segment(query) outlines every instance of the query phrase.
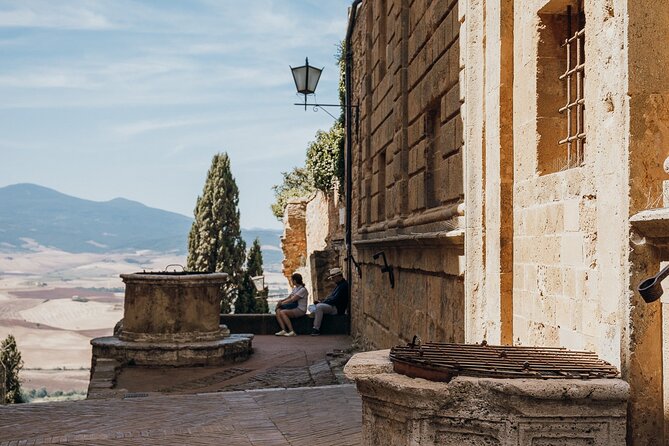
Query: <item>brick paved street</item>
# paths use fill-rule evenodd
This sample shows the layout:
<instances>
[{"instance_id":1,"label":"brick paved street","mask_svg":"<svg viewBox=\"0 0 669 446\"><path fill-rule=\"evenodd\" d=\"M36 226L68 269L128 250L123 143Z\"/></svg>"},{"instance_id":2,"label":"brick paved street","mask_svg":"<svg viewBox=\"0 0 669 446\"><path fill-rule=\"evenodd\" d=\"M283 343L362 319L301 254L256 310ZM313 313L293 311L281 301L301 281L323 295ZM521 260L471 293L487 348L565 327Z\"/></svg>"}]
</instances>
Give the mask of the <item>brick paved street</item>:
<instances>
[{"instance_id":1,"label":"brick paved street","mask_svg":"<svg viewBox=\"0 0 669 446\"><path fill-rule=\"evenodd\" d=\"M277 389L182 395L154 395L121 399L92 400L72 402L0 406L0 446L45 444L66 445L212 445L224 444L245 446L268 445L358 445L361 439L361 403L354 386L347 384L320 387Z\"/></svg>"}]
</instances>

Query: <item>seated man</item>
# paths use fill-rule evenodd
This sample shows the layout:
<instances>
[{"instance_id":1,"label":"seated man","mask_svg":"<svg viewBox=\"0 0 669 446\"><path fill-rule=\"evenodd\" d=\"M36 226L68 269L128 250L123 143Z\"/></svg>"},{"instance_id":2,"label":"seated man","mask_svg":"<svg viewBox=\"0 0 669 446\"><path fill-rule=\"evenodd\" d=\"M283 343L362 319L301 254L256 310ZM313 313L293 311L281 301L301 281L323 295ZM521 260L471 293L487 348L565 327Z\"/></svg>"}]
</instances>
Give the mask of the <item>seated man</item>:
<instances>
[{"instance_id":1,"label":"seated man","mask_svg":"<svg viewBox=\"0 0 669 446\"><path fill-rule=\"evenodd\" d=\"M328 297L321 302L316 301L316 307L314 313L315 314L313 328L311 335L315 336L320 334L320 329L324 313L334 315L341 314L345 314L348 304L348 283L344 278L340 268L330 268L328 279L332 280L336 283L336 287Z\"/></svg>"}]
</instances>

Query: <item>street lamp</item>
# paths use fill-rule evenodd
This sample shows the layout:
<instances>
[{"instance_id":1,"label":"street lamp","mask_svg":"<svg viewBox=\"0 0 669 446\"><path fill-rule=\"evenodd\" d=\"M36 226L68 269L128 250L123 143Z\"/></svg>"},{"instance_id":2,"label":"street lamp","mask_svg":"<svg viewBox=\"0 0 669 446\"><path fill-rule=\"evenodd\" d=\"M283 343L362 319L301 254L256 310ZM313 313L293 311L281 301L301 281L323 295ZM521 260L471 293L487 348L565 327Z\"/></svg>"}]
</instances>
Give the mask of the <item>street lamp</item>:
<instances>
[{"instance_id":1,"label":"street lamp","mask_svg":"<svg viewBox=\"0 0 669 446\"><path fill-rule=\"evenodd\" d=\"M305 65L298 67L290 67L292 72L297 92L304 95L304 104L296 103L294 105L304 106L306 111L308 105L314 107L314 111L320 108L334 119L338 119L324 108L327 107L332 107L348 109L355 109L355 126L357 130L358 114L358 105L342 104L320 104L316 103L310 104L307 103L307 96L315 93L316 88L322 72L324 68L319 69L310 65L307 57L305 60Z\"/></svg>"},{"instance_id":2,"label":"street lamp","mask_svg":"<svg viewBox=\"0 0 669 446\"><path fill-rule=\"evenodd\" d=\"M290 67L293 75L294 80L298 93L304 94L305 99L304 104L306 111L307 105L307 96L315 93L316 88L322 72L323 68L319 69L309 65L308 58L305 58L305 65L293 68L292 66Z\"/></svg>"}]
</instances>

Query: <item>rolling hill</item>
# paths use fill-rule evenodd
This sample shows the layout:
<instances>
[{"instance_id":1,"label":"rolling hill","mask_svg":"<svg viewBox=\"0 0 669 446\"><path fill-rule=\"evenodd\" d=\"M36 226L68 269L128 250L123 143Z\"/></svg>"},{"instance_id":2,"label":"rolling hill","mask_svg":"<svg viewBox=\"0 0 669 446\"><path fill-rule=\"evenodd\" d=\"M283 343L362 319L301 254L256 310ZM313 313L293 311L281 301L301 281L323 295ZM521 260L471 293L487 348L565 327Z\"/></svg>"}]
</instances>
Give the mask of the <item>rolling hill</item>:
<instances>
[{"instance_id":1,"label":"rolling hill","mask_svg":"<svg viewBox=\"0 0 669 446\"><path fill-rule=\"evenodd\" d=\"M0 188L0 251L23 251L31 249L35 244L70 252L113 252L143 250L162 252L186 253L188 233L193 220L183 215L146 206L138 202L120 198L104 202L99 202L73 197L48 188L32 184L16 184ZM242 229L242 236L249 246L257 236L263 246L264 263L268 266L282 261L279 238L282 231L269 229Z\"/></svg>"}]
</instances>

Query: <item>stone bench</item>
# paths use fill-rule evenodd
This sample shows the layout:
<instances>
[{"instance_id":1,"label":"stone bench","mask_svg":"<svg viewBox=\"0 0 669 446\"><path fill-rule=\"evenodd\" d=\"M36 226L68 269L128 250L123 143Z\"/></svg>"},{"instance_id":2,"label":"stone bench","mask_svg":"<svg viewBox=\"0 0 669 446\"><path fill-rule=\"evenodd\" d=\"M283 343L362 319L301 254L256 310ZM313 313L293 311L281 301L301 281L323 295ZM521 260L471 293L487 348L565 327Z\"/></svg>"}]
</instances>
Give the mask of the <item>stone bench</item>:
<instances>
[{"instance_id":1,"label":"stone bench","mask_svg":"<svg viewBox=\"0 0 669 446\"><path fill-rule=\"evenodd\" d=\"M220 314L220 323L226 325L231 333L251 333L257 335L270 335L278 332L280 328L274 314ZM343 315L325 315L320 330L323 335L343 334L348 335L350 332L350 318L348 314ZM298 318L290 319L296 333L300 335L311 334L313 323L313 315L309 314Z\"/></svg>"}]
</instances>

